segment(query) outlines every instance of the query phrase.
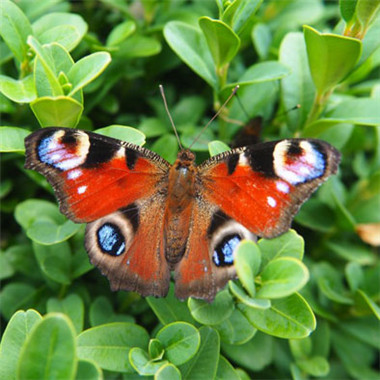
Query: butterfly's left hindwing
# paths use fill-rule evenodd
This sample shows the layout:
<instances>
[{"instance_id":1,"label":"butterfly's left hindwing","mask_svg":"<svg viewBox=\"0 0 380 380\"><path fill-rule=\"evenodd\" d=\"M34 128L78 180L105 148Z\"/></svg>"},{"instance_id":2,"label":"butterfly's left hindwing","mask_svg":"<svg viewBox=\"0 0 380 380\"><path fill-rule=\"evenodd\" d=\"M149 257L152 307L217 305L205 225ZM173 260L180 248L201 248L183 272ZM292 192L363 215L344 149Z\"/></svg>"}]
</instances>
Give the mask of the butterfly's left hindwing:
<instances>
[{"instance_id":1,"label":"butterfly's left hindwing","mask_svg":"<svg viewBox=\"0 0 380 380\"><path fill-rule=\"evenodd\" d=\"M35 170L44 175L53 187L60 204L61 212L75 222L91 222L130 204L143 197L148 197L154 194L167 180L169 165L165 160L152 152L139 146L89 132L64 128L44 128L33 133L26 138L26 159L25 168Z\"/></svg>"},{"instance_id":2,"label":"butterfly's left hindwing","mask_svg":"<svg viewBox=\"0 0 380 380\"><path fill-rule=\"evenodd\" d=\"M316 189L323 182L332 174L336 173L340 159L340 154L333 146L319 140L307 139L291 139L274 142L264 143L232 150L213 157L199 167L198 183L202 190L202 195L209 203L217 205L221 210L257 235L268 238L274 237L288 230L294 216L300 207Z\"/></svg>"}]
</instances>

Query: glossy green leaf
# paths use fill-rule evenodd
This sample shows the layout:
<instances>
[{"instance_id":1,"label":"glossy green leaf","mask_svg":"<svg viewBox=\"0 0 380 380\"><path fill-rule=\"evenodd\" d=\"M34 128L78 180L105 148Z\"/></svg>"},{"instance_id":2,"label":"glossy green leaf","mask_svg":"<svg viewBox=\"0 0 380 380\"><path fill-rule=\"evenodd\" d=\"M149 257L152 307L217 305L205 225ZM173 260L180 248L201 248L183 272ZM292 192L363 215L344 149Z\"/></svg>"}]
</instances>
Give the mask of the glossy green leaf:
<instances>
[{"instance_id":1,"label":"glossy green leaf","mask_svg":"<svg viewBox=\"0 0 380 380\"><path fill-rule=\"evenodd\" d=\"M0 75L0 92L4 94L8 98L15 102L20 103L27 103L33 101L36 97L36 91L34 83L33 76L29 75L22 79L18 80L8 77L4 75Z\"/></svg>"},{"instance_id":2,"label":"glossy green leaf","mask_svg":"<svg viewBox=\"0 0 380 380\"><path fill-rule=\"evenodd\" d=\"M228 25L219 20L214 20L208 17L201 17L199 20L199 25L202 30L213 58L215 64L218 70L222 68L225 65L230 63L237 53L240 46L240 39Z\"/></svg>"},{"instance_id":3,"label":"glossy green leaf","mask_svg":"<svg viewBox=\"0 0 380 380\"><path fill-rule=\"evenodd\" d=\"M218 293L212 303L207 302L203 300L193 298L189 298L188 302L188 306L191 313L194 319L199 322L206 325L211 325L218 324L222 322L230 316L234 309L233 299L227 289Z\"/></svg>"},{"instance_id":4,"label":"glossy green leaf","mask_svg":"<svg viewBox=\"0 0 380 380\"><path fill-rule=\"evenodd\" d=\"M156 152L170 163L174 163L175 160L177 156L178 147L178 143L177 140L173 134L165 134L155 141L151 148L152 151Z\"/></svg>"},{"instance_id":5,"label":"glossy green leaf","mask_svg":"<svg viewBox=\"0 0 380 380\"><path fill-rule=\"evenodd\" d=\"M235 370L233 366L228 361L225 357L221 356L220 355L218 366L216 377L216 380L240 380L240 378L238 374Z\"/></svg>"},{"instance_id":6,"label":"glossy green leaf","mask_svg":"<svg viewBox=\"0 0 380 380\"><path fill-rule=\"evenodd\" d=\"M237 85L243 86L255 84L264 82L273 81L284 78L290 73L290 69L284 65L278 62L272 61L268 61L266 62L258 63L248 68L244 73L238 80L237 82L231 83L224 87L222 91L231 90Z\"/></svg>"},{"instance_id":7,"label":"glossy green leaf","mask_svg":"<svg viewBox=\"0 0 380 380\"><path fill-rule=\"evenodd\" d=\"M2 316L6 319L10 319L14 312L20 309L27 309L33 306L37 291L34 286L25 283L17 282L13 282L2 286L0 296L1 312Z\"/></svg>"},{"instance_id":8,"label":"glossy green leaf","mask_svg":"<svg viewBox=\"0 0 380 380\"><path fill-rule=\"evenodd\" d=\"M345 123L372 126L376 126L380 124L380 110L378 106L378 100L370 98L358 98L341 102L338 106L326 114L326 117L322 118L311 124L305 129L303 136L308 137L316 137L326 130L338 124L342 124L340 128L345 128Z\"/></svg>"},{"instance_id":9,"label":"glossy green leaf","mask_svg":"<svg viewBox=\"0 0 380 380\"><path fill-rule=\"evenodd\" d=\"M5 127L0 127L0 152L25 152L24 138L31 133L26 129L8 126L3 126Z\"/></svg>"},{"instance_id":10,"label":"glossy green leaf","mask_svg":"<svg viewBox=\"0 0 380 380\"><path fill-rule=\"evenodd\" d=\"M169 363L164 365L155 373L155 375L154 379L157 380L168 380L166 379L175 380L181 380L182 378L181 374L177 367L172 364Z\"/></svg>"},{"instance_id":11,"label":"glossy green leaf","mask_svg":"<svg viewBox=\"0 0 380 380\"><path fill-rule=\"evenodd\" d=\"M261 274L261 286L257 293L257 298L269 298L269 299L286 297L301 289L307 282L309 278L309 273L307 267L299 260L292 257L280 257L269 262Z\"/></svg>"},{"instance_id":12,"label":"glossy green leaf","mask_svg":"<svg viewBox=\"0 0 380 380\"><path fill-rule=\"evenodd\" d=\"M63 314L49 314L33 328L21 352L20 359L18 363L18 378L27 379L47 379L51 378L74 379L77 364L75 340L75 331L70 319Z\"/></svg>"},{"instance_id":13,"label":"glossy green leaf","mask_svg":"<svg viewBox=\"0 0 380 380\"><path fill-rule=\"evenodd\" d=\"M251 241L246 240L240 243L236 250L234 254L234 263L238 277L243 286L251 297L254 297L256 292L255 283L255 277L258 273L260 269L261 263L261 252L257 244Z\"/></svg>"},{"instance_id":14,"label":"glossy green leaf","mask_svg":"<svg viewBox=\"0 0 380 380\"><path fill-rule=\"evenodd\" d=\"M358 0L340 0L339 3L340 13L342 17L345 21L347 23L351 21L354 15Z\"/></svg>"},{"instance_id":15,"label":"glossy green leaf","mask_svg":"<svg viewBox=\"0 0 380 380\"><path fill-rule=\"evenodd\" d=\"M256 51L259 56L262 60L267 59L269 53L270 45L272 41L272 33L269 26L263 23L257 23L253 28L251 32L251 38Z\"/></svg>"},{"instance_id":16,"label":"glossy green leaf","mask_svg":"<svg viewBox=\"0 0 380 380\"><path fill-rule=\"evenodd\" d=\"M60 243L52 245L42 245L37 243L33 243L33 247L35 254L36 258L43 273L50 279L56 282L61 284L68 285L71 283L71 251L68 243L65 241Z\"/></svg>"},{"instance_id":17,"label":"glossy green leaf","mask_svg":"<svg viewBox=\"0 0 380 380\"><path fill-rule=\"evenodd\" d=\"M63 299L54 298L50 298L47 302L47 312L49 313L56 312L63 313L68 316L71 320L75 328L77 334L82 331L84 322L84 305L82 299L76 294L72 294Z\"/></svg>"},{"instance_id":18,"label":"glossy green leaf","mask_svg":"<svg viewBox=\"0 0 380 380\"><path fill-rule=\"evenodd\" d=\"M243 33L244 29L253 23L253 18L260 5L262 2L262 0L237 0L237 1L226 3L228 6L222 16L222 20L230 26L238 34Z\"/></svg>"},{"instance_id":19,"label":"glossy green leaf","mask_svg":"<svg viewBox=\"0 0 380 380\"><path fill-rule=\"evenodd\" d=\"M228 357L239 365L252 371L259 371L271 363L274 353L274 339L269 335L258 332L251 340L241 345L237 345L223 344L222 347L224 353L228 355Z\"/></svg>"},{"instance_id":20,"label":"glossy green leaf","mask_svg":"<svg viewBox=\"0 0 380 380\"><path fill-rule=\"evenodd\" d=\"M164 28L164 35L166 40L169 45L175 52L186 64L209 84L212 88L217 89L218 83L214 66L213 60L206 41L200 30L181 22L173 21L166 24Z\"/></svg>"},{"instance_id":21,"label":"glossy green leaf","mask_svg":"<svg viewBox=\"0 0 380 380\"><path fill-rule=\"evenodd\" d=\"M226 343L239 345L245 343L253 337L257 331L249 322L239 309L234 309L234 310L230 317L218 325L213 326L218 332L223 343Z\"/></svg>"},{"instance_id":22,"label":"glossy green leaf","mask_svg":"<svg viewBox=\"0 0 380 380\"><path fill-rule=\"evenodd\" d=\"M380 308L378 304L373 300L363 291L359 289L356 294L355 300L357 304L359 299L360 303L366 305L366 308L375 315L378 320L380 320Z\"/></svg>"},{"instance_id":23,"label":"glossy green leaf","mask_svg":"<svg viewBox=\"0 0 380 380\"><path fill-rule=\"evenodd\" d=\"M197 329L193 325L182 322L176 322L167 325L158 331L156 338L162 343L165 350L164 358L170 360L168 361L175 365L180 365L190 360L195 355L198 350L200 342L200 335Z\"/></svg>"},{"instance_id":24,"label":"glossy green leaf","mask_svg":"<svg viewBox=\"0 0 380 380\"><path fill-rule=\"evenodd\" d=\"M17 311L10 320L3 334L0 346L0 379L10 379L8 380L16 379L16 373L17 365L23 345L29 336L33 326L42 320L41 316L36 310L31 309L26 311Z\"/></svg>"},{"instance_id":25,"label":"glossy green leaf","mask_svg":"<svg viewBox=\"0 0 380 380\"><path fill-rule=\"evenodd\" d=\"M107 370L128 373L132 373L133 369L128 361L128 356L129 350L133 347L139 347L146 350L148 346L149 336L145 329L137 325L130 323L124 323L120 322L107 324L88 329L81 333L77 339L77 346L78 358L86 360L93 360L102 368Z\"/></svg>"},{"instance_id":26,"label":"glossy green leaf","mask_svg":"<svg viewBox=\"0 0 380 380\"><path fill-rule=\"evenodd\" d=\"M308 65L306 48L303 34L293 32L287 34L284 38L280 46L279 57L281 63L286 66L292 69L290 74L282 79L281 84L281 99L284 105L284 109L289 110L298 104L302 107L299 109L286 113L286 117L290 126L291 130L301 129L306 120L314 99L315 90Z\"/></svg>"},{"instance_id":27,"label":"glossy green leaf","mask_svg":"<svg viewBox=\"0 0 380 380\"><path fill-rule=\"evenodd\" d=\"M320 95L330 90L344 79L352 70L360 57L362 46L361 41L353 38L330 34L322 34L308 26L304 26L304 33L310 69L313 80Z\"/></svg>"},{"instance_id":28,"label":"glossy green leaf","mask_svg":"<svg viewBox=\"0 0 380 380\"><path fill-rule=\"evenodd\" d=\"M120 125L110 125L110 126L98 129L93 132L95 132L105 136L113 137L114 138L132 143L140 146L145 144L145 135L140 131L134 128L126 126Z\"/></svg>"},{"instance_id":29,"label":"glossy green leaf","mask_svg":"<svg viewBox=\"0 0 380 380\"><path fill-rule=\"evenodd\" d=\"M147 138L160 136L168 132L168 130L167 126L161 119L157 118L145 118L141 123L138 128L138 130L144 134Z\"/></svg>"},{"instance_id":30,"label":"glossy green leaf","mask_svg":"<svg viewBox=\"0 0 380 380\"><path fill-rule=\"evenodd\" d=\"M96 363L92 361L82 360L78 360L78 365L75 379L78 380L82 380L87 378L93 380L103 380L103 374L101 369Z\"/></svg>"},{"instance_id":31,"label":"glossy green leaf","mask_svg":"<svg viewBox=\"0 0 380 380\"><path fill-rule=\"evenodd\" d=\"M73 87L68 96L73 96L74 94L96 78L104 71L111 61L111 57L109 53L105 52L97 52L90 55L86 56L75 63L67 73L67 75Z\"/></svg>"},{"instance_id":32,"label":"glossy green leaf","mask_svg":"<svg viewBox=\"0 0 380 380\"><path fill-rule=\"evenodd\" d=\"M258 244L262 254L262 268L264 268L271 260L282 257L292 257L297 259L302 260L304 251L304 241L302 236L298 235L295 230L290 230L285 233L273 239L259 239Z\"/></svg>"},{"instance_id":33,"label":"glossy green leaf","mask_svg":"<svg viewBox=\"0 0 380 380\"><path fill-rule=\"evenodd\" d=\"M156 39L152 37L148 37L136 34L127 39L119 45L119 50L113 54L114 56L128 59L132 58L143 57L148 57L159 54L161 50L161 43Z\"/></svg>"},{"instance_id":34,"label":"glossy green leaf","mask_svg":"<svg viewBox=\"0 0 380 380\"><path fill-rule=\"evenodd\" d=\"M327 375L328 375L330 369L328 361L324 358L319 356L315 356L310 358L305 358L301 360L298 360L297 363L298 367L303 371L313 376L318 377L323 377Z\"/></svg>"},{"instance_id":35,"label":"glossy green leaf","mask_svg":"<svg viewBox=\"0 0 380 380\"><path fill-rule=\"evenodd\" d=\"M62 88L58 80L58 78L55 72L55 64L52 56L49 49L42 46L37 39L32 36L29 36L27 42L30 47L36 55L37 59L36 62L38 61L42 66L44 70L45 76L50 86L52 92L51 95L55 96L59 96L64 95Z\"/></svg>"},{"instance_id":36,"label":"glossy green leaf","mask_svg":"<svg viewBox=\"0 0 380 380\"><path fill-rule=\"evenodd\" d=\"M232 294L241 302L250 307L262 309L268 309L271 305L271 301L267 299L252 298L251 296L247 294L244 290L239 284L232 281L230 281L229 284L229 288Z\"/></svg>"},{"instance_id":37,"label":"glossy green leaf","mask_svg":"<svg viewBox=\"0 0 380 380\"><path fill-rule=\"evenodd\" d=\"M167 361L159 361L159 362L151 360L147 352L142 349L138 347L133 347L130 351L128 355L129 360L134 369L138 372L139 375L145 376L149 376L153 375L164 365L168 363Z\"/></svg>"},{"instance_id":38,"label":"glossy green leaf","mask_svg":"<svg viewBox=\"0 0 380 380\"><path fill-rule=\"evenodd\" d=\"M221 141L215 140L208 143L208 147L210 154L210 156L214 156L221 153L228 151L231 149L228 145Z\"/></svg>"},{"instance_id":39,"label":"glossy green leaf","mask_svg":"<svg viewBox=\"0 0 380 380\"><path fill-rule=\"evenodd\" d=\"M261 331L271 335L287 339L297 339L307 337L315 329L316 325L315 317L310 307L304 299L296 293L284 298L273 300L269 309L261 309L248 307L240 303L238 307L252 324L256 328Z\"/></svg>"},{"instance_id":40,"label":"glossy green leaf","mask_svg":"<svg viewBox=\"0 0 380 380\"><path fill-rule=\"evenodd\" d=\"M116 27L112 29L111 33L108 36L106 42L106 46L113 47L111 46L116 46L118 45L130 36L136 29L136 24L134 21L128 20L116 26Z\"/></svg>"},{"instance_id":41,"label":"glossy green leaf","mask_svg":"<svg viewBox=\"0 0 380 380\"><path fill-rule=\"evenodd\" d=\"M148 297L145 299L157 317L160 322L164 325L174 322L178 321L182 321L194 324L194 319L193 319L185 302L183 302L176 298L174 294L174 288L173 284L171 284L168 295L164 298Z\"/></svg>"},{"instance_id":42,"label":"glossy green leaf","mask_svg":"<svg viewBox=\"0 0 380 380\"><path fill-rule=\"evenodd\" d=\"M157 339L150 339L149 344L148 350L149 356L152 360L160 360L162 359L165 352L163 344Z\"/></svg>"},{"instance_id":43,"label":"glossy green leaf","mask_svg":"<svg viewBox=\"0 0 380 380\"><path fill-rule=\"evenodd\" d=\"M364 29L367 29L369 25L373 22L375 18L378 14L380 6L380 3L376 1L368 0L358 0L357 3L356 12L356 16L358 20L364 27Z\"/></svg>"},{"instance_id":44,"label":"glossy green leaf","mask_svg":"<svg viewBox=\"0 0 380 380\"><path fill-rule=\"evenodd\" d=\"M198 350L194 358L184 364L179 368L182 374L182 379L187 380L200 378L211 379L215 378L217 371L220 352L220 341L218 333L213 328L204 326L199 329L201 338L201 342Z\"/></svg>"},{"instance_id":45,"label":"glossy green leaf","mask_svg":"<svg viewBox=\"0 0 380 380\"><path fill-rule=\"evenodd\" d=\"M0 3L0 22L1 26L0 31L0 35L19 62L27 61L27 55L28 47L26 42L29 35L33 34L31 26L26 16L14 2L7 0L2 0Z\"/></svg>"},{"instance_id":46,"label":"glossy green leaf","mask_svg":"<svg viewBox=\"0 0 380 380\"><path fill-rule=\"evenodd\" d=\"M56 12L46 14L38 19L32 26L35 35L42 44L53 42L58 42L68 51L73 50L80 42L87 31L88 27L87 24L80 15L71 13Z\"/></svg>"},{"instance_id":47,"label":"glossy green leaf","mask_svg":"<svg viewBox=\"0 0 380 380\"><path fill-rule=\"evenodd\" d=\"M42 127L57 126L73 128L77 125L81 116L84 107L78 102L72 98L63 96L53 98L51 97L44 97L38 98L30 104L30 106L38 121Z\"/></svg>"}]
</instances>

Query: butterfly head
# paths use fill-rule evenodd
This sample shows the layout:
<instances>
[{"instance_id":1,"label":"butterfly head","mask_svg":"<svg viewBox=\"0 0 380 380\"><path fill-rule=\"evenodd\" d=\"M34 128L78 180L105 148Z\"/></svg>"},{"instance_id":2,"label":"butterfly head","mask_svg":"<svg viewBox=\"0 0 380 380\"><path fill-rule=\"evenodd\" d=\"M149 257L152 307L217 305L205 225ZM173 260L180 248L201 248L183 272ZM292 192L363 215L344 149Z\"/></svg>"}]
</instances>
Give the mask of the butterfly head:
<instances>
[{"instance_id":1,"label":"butterfly head","mask_svg":"<svg viewBox=\"0 0 380 380\"><path fill-rule=\"evenodd\" d=\"M188 149L182 149L178 154L175 166L186 167L192 166L194 163L196 155Z\"/></svg>"}]
</instances>

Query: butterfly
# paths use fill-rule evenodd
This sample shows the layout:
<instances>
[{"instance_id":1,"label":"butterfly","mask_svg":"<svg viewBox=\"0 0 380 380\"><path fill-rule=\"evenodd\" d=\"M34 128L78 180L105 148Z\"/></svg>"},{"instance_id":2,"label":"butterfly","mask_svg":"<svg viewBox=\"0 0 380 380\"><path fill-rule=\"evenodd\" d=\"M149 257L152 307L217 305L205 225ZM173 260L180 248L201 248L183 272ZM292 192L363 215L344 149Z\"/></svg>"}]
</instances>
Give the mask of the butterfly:
<instances>
[{"instance_id":1,"label":"butterfly","mask_svg":"<svg viewBox=\"0 0 380 380\"><path fill-rule=\"evenodd\" d=\"M44 175L53 187L63 214L76 223L86 223L85 246L91 260L109 280L112 290L136 291L144 296L164 297L168 292L171 275L174 271L175 293L179 299L194 297L212 301L219 289L236 276L233 261L234 250L242 239L253 239L257 236L272 238L287 231L300 206L322 182L337 171L341 154L328 143L314 139L288 139L236 148L212 157L196 167L194 153L187 149L181 149L173 166L155 153L143 147L87 131L52 127L39 130L26 137L26 168L35 170Z\"/></svg>"}]
</instances>

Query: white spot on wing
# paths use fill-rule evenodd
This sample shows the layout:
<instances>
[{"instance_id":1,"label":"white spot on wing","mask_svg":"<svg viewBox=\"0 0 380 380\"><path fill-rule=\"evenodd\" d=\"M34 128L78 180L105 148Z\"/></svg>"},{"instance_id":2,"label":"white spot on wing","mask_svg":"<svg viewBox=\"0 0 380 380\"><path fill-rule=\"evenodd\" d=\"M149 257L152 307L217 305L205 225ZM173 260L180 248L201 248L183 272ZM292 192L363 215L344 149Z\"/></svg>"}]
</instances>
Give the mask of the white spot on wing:
<instances>
[{"instance_id":1,"label":"white spot on wing","mask_svg":"<svg viewBox=\"0 0 380 380\"><path fill-rule=\"evenodd\" d=\"M78 178L83 174L81 170L79 169L73 169L75 170L71 170L68 174L67 177L69 180L73 180Z\"/></svg>"},{"instance_id":2,"label":"white spot on wing","mask_svg":"<svg viewBox=\"0 0 380 380\"><path fill-rule=\"evenodd\" d=\"M281 181L277 181L276 184L276 186L277 190L283 193L289 193L290 189L288 184L285 182Z\"/></svg>"},{"instance_id":3,"label":"white spot on wing","mask_svg":"<svg viewBox=\"0 0 380 380\"><path fill-rule=\"evenodd\" d=\"M87 188L87 186L79 186L77 190L78 194L82 194L86 192Z\"/></svg>"},{"instance_id":4,"label":"white spot on wing","mask_svg":"<svg viewBox=\"0 0 380 380\"><path fill-rule=\"evenodd\" d=\"M276 207L277 203L275 199L273 197L269 196L267 198L268 205L272 207Z\"/></svg>"}]
</instances>

